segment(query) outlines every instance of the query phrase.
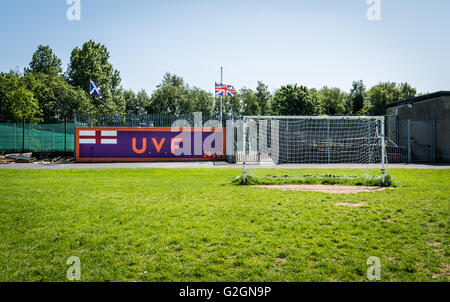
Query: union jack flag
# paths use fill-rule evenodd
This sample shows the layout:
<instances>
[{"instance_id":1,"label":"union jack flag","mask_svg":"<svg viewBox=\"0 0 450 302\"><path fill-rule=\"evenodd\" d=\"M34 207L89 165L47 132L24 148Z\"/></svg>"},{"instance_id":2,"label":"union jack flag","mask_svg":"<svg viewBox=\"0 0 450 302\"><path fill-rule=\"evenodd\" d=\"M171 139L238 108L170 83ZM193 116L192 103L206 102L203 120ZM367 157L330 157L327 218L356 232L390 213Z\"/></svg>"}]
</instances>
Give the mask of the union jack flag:
<instances>
[{"instance_id":1,"label":"union jack flag","mask_svg":"<svg viewBox=\"0 0 450 302\"><path fill-rule=\"evenodd\" d=\"M236 91L233 85L225 85L221 83L216 82L215 85L215 95L218 96L234 96L236 95Z\"/></svg>"}]
</instances>

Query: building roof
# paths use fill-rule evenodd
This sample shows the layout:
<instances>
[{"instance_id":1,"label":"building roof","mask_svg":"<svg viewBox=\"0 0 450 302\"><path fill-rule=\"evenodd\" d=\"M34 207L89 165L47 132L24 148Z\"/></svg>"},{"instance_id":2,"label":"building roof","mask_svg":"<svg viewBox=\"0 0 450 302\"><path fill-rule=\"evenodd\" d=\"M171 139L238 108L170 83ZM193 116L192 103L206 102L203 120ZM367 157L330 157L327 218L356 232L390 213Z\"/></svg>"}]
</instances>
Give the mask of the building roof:
<instances>
[{"instance_id":1,"label":"building roof","mask_svg":"<svg viewBox=\"0 0 450 302\"><path fill-rule=\"evenodd\" d=\"M396 102L390 103L386 105L388 108L392 107L396 107L402 105L408 104L412 104L417 102L424 101L441 97L446 96L450 96L450 91L439 91L437 92L428 94L408 99Z\"/></svg>"}]
</instances>

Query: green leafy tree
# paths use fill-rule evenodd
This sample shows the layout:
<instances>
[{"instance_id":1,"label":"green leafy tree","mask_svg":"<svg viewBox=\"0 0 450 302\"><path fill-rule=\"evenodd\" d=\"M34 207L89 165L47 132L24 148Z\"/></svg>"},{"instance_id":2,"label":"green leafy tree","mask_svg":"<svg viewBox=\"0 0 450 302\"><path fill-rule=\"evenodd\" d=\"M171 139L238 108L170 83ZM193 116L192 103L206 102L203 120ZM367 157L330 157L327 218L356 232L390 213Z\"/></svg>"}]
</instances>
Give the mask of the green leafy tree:
<instances>
[{"instance_id":1,"label":"green leafy tree","mask_svg":"<svg viewBox=\"0 0 450 302\"><path fill-rule=\"evenodd\" d=\"M366 93L366 88L362 81L358 81L354 81L347 100L347 114L360 114L363 109L365 105Z\"/></svg>"},{"instance_id":2,"label":"green leafy tree","mask_svg":"<svg viewBox=\"0 0 450 302\"><path fill-rule=\"evenodd\" d=\"M367 93L368 102L366 103L365 110L368 114L375 115L385 115L387 110L386 105L390 103L399 101L410 98L416 96L416 89L412 88L409 84L403 83L399 85L393 82L382 82L372 87Z\"/></svg>"},{"instance_id":3,"label":"green leafy tree","mask_svg":"<svg viewBox=\"0 0 450 302\"><path fill-rule=\"evenodd\" d=\"M243 115L243 99L238 92L236 95L237 96L231 97L230 96L228 104L229 110L229 115L236 117Z\"/></svg>"},{"instance_id":4,"label":"green leafy tree","mask_svg":"<svg viewBox=\"0 0 450 302\"><path fill-rule=\"evenodd\" d=\"M243 113L242 112L242 98L239 92L234 97L228 96L223 96L223 116L238 116ZM215 98L214 108L213 113L218 117L220 114L220 108L222 97L220 96Z\"/></svg>"},{"instance_id":5,"label":"green leafy tree","mask_svg":"<svg viewBox=\"0 0 450 302\"><path fill-rule=\"evenodd\" d=\"M271 114L270 113L270 108L271 94L268 90L268 86L263 83L262 81L258 81L258 84L256 88L256 96L259 109L259 110L258 114L263 115Z\"/></svg>"},{"instance_id":6,"label":"green leafy tree","mask_svg":"<svg viewBox=\"0 0 450 302\"><path fill-rule=\"evenodd\" d=\"M139 110L137 109L137 105L136 94L131 90L124 90L124 92L123 93L126 105L126 113L129 114L138 114Z\"/></svg>"},{"instance_id":7,"label":"green leafy tree","mask_svg":"<svg viewBox=\"0 0 450 302\"><path fill-rule=\"evenodd\" d=\"M200 111L206 114L211 114L213 106L213 99L212 95L196 87L190 88L184 81L182 77L168 73L165 73L162 83L158 85L151 98L150 104L147 108L148 113L169 114L173 114L177 115L182 114L189 114L195 111Z\"/></svg>"},{"instance_id":8,"label":"green leafy tree","mask_svg":"<svg viewBox=\"0 0 450 302\"><path fill-rule=\"evenodd\" d=\"M12 121L20 121L23 119L29 123L36 123L41 122L42 111L39 107L38 101L35 97L32 92L27 89L23 80L20 75L14 72L8 73L0 73L0 114L6 119Z\"/></svg>"},{"instance_id":9,"label":"green leafy tree","mask_svg":"<svg viewBox=\"0 0 450 302\"><path fill-rule=\"evenodd\" d=\"M163 78L162 82L158 85L156 90L152 94L149 104L146 108L148 113L163 114L173 114L177 115L184 114L190 114L194 112L201 112L205 115L210 115L213 113L214 103L214 97L209 93L197 87L189 87L184 81L182 77L168 73L166 73Z\"/></svg>"},{"instance_id":10,"label":"green leafy tree","mask_svg":"<svg viewBox=\"0 0 450 302\"><path fill-rule=\"evenodd\" d=\"M79 87L88 93L90 88L90 79L100 86L102 98L92 96L91 99L97 113L121 113L125 112L126 106L123 90L120 86L121 79L119 71L115 70L113 66L109 61L110 55L107 47L91 40L83 44L82 48L76 47L72 52L69 65L66 74L66 78L71 85Z\"/></svg>"},{"instance_id":11,"label":"green leafy tree","mask_svg":"<svg viewBox=\"0 0 450 302\"><path fill-rule=\"evenodd\" d=\"M34 97L32 93L23 86L20 86L13 90L8 92L6 96L9 118L14 121L22 120L23 118L27 121L31 123L36 123L41 121L40 117L41 113L38 108L38 102Z\"/></svg>"},{"instance_id":12,"label":"green leafy tree","mask_svg":"<svg viewBox=\"0 0 450 302\"><path fill-rule=\"evenodd\" d=\"M25 73L29 73L29 72L37 74L37 73L41 73L54 76L62 74L62 64L60 59L54 54L52 49L48 46L39 45L37 50L34 53L31 61L28 68L25 69Z\"/></svg>"},{"instance_id":13,"label":"green leafy tree","mask_svg":"<svg viewBox=\"0 0 450 302\"><path fill-rule=\"evenodd\" d=\"M28 90L32 92L34 96L38 101L43 114L44 122L56 122L65 119L72 119L75 113L89 113L94 112L94 108L87 93L78 87L74 87L67 83L63 76L57 75L49 75L41 73L36 74L32 73L28 73L22 78Z\"/></svg>"},{"instance_id":14,"label":"green leafy tree","mask_svg":"<svg viewBox=\"0 0 450 302\"><path fill-rule=\"evenodd\" d=\"M163 85L156 88L158 89L154 91L151 97L150 105L146 108L148 113L161 114L177 114L177 105L175 104L181 97L181 95L179 87L175 87L170 85Z\"/></svg>"},{"instance_id":15,"label":"green leafy tree","mask_svg":"<svg viewBox=\"0 0 450 302\"><path fill-rule=\"evenodd\" d=\"M384 115L386 112L386 104L390 102L390 100L394 99L394 95L393 91L379 85L375 85L367 93L368 97L368 101L366 104L364 112L370 115Z\"/></svg>"},{"instance_id":16,"label":"green leafy tree","mask_svg":"<svg viewBox=\"0 0 450 302\"><path fill-rule=\"evenodd\" d=\"M199 88L195 87L189 89L188 94L189 101L192 105L191 106L191 113L196 112L202 112L203 115L211 116L213 114L214 102L214 98L212 94L205 91Z\"/></svg>"},{"instance_id":17,"label":"green leafy tree","mask_svg":"<svg viewBox=\"0 0 450 302\"><path fill-rule=\"evenodd\" d=\"M409 84L405 82L406 83L401 83L398 88L399 92L399 96L398 98L399 100L403 100L415 97L417 96L417 90L409 85Z\"/></svg>"},{"instance_id":18,"label":"green leafy tree","mask_svg":"<svg viewBox=\"0 0 450 302\"><path fill-rule=\"evenodd\" d=\"M317 93L320 103L321 110L320 111L321 114L332 115L344 115L346 112L346 106L347 94L338 88L329 88L325 86L320 90Z\"/></svg>"},{"instance_id":19,"label":"green leafy tree","mask_svg":"<svg viewBox=\"0 0 450 302\"><path fill-rule=\"evenodd\" d=\"M259 115L259 105L258 101L257 96L253 90L245 87L239 91L238 97L240 98L242 106L242 114L245 115Z\"/></svg>"},{"instance_id":20,"label":"green leafy tree","mask_svg":"<svg viewBox=\"0 0 450 302\"><path fill-rule=\"evenodd\" d=\"M219 116L221 111L220 109L221 103L222 105L222 113L224 116L228 115L228 113L231 109L231 108L229 100L227 96L219 96L215 98L214 103L214 109L213 111L214 115L218 117Z\"/></svg>"},{"instance_id":21,"label":"green leafy tree","mask_svg":"<svg viewBox=\"0 0 450 302\"><path fill-rule=\"evenodd\" d=\"M146 107L147 108L150 104L150 98L144 89L135 94L132 90L126 90L128 91L124 91L124 96L126 103L126 113L131 114L139 115L143 115L147 113Z\"/></svg>"},{"instance_id":22,"label":"green leafy tree","mask_svg":"<svg viewBox=\"0 0 450 302\"><path fill-rule=\"evenodd\" d=\"M291 85L283 86L275 92L272 103L272 110L273 114L278 115L312 115L316 114L320 112L320 108L318 102L317 95L309 91L307 87L303 86Z\"/></svg>"},{"instance_id":23,"label":"green leafy tree","mask_svg":"<svg viewBox=\"0 0 450 302\"><path fill-rule=\"evenodd\" d=\"M156 90L152 94L149 106L146 108L149 113L160 114L178 114L183 113L187 109L186 106L185 100L187 93L187 88L182 77L166 73L163 78L162 83L158 85Z\"/></svg>"}]
</instances>

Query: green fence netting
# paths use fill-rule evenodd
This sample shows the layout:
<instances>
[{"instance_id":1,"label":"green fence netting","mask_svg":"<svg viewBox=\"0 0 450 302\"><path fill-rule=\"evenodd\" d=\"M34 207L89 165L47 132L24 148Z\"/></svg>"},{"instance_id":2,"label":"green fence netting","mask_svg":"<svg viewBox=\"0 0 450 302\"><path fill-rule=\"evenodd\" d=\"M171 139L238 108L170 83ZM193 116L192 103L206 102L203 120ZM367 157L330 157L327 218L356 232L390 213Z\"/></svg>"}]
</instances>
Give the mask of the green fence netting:
<instances>
[{"instance_id":1,"label":"green fence netting","mask_svg":"<svg viewBox=\"0 0 450 302\"><path fill-rule=\"evenodd\" d=\"M22 150L35 152L46 151L74 151L74 139L75 129L73 123L37 124L38 125L29 124L25 124L23 129L22 123L0 123L0 150L17 151L22 151Z\"/></svg>"}]
</instances>

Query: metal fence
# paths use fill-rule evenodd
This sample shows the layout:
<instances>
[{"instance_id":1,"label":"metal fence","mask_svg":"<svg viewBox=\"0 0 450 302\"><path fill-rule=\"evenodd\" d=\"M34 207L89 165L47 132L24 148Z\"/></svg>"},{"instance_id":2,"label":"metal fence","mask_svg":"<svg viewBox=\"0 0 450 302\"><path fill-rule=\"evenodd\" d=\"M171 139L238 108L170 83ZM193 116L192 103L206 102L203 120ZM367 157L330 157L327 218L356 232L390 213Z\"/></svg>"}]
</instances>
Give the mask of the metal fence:
<instances>
[{"instance_id":1,"label":"metal fence","mask_svg":"<svg viewBox=\"0 0 450 302\"><path fill-rule=\"evenodd\" d=\"M152 114L146 115L118 114L75 114L74 119L74 123L76 127L172 127L175 122L182 120L187 121L193 128L194 126L195 118L193 114L175 115ZM211 120L220 121L220 116L214 116L202 115L202 125ZM226 128L226 119L236 119L237 117L222 116L222 126Z\"/></svg>"},{"instance_id":2,"label":"metal fence","mask_svg":"<svg viewBox=\"0 0 450 302\"><path fill-rule=\"evenodd\" d=\"M69 152L74 150L74 138L75 128L73 123L36 124L14 123L0 123L0 150L23 152L34 151L32 152L49 151L65 151Z\"/></svg>"},{"instance_id":3,"label":"metal fence","mask_svg":"<svg viewBox=\"0 0 450 302\"><path fill-rule=\"evenodd\" d=\"M434 163L436 160L436 139L435 121L422 121L400 120L395 116L388 116L386 120L386 132L388 143L387 153L389 162L414 163L412 162Z\"/></svg>"},{"instance_id":4,"label":"metal fence","mask_svg":"<svg viewBox=\"0 0 450 302\"><path fill-rule=\"evenodd\" d=\"M178 125L186 124L181 121L186 121L192 127L203 126L206 122L214 120L220 123L220 117L203 115L201 121L201 125L194 125L195 117L193 114L179 115L157 115L159 114L145 115L115 114L74 114L74 121L48 124L29 124L21 122L8 122L0 123L0 150L6 151L23 152L42 152L53 151L74 152L75 128L79 127L172 127L176 121ZM222 127L226 127L226 120L234 117L222 116Z\"/></svg>"},{"instance_id":5,"label":"metal fence","mask_svg":"<svg viewBox=\"0 0 450 302\"><path fill-rule=\"evenodd\" d=\"M194 127L195 118L193 114L179 115L161 115L155 114L147 115L111 114L107 115L95 114L76 114L73 122L34 125L29 124L5 122L0 124L0 150L15 151L63 151L72 152L74 148L74 139L75 127L172 127L176 121L183 120L187 121L190 126ZM436 161L436 127L434 121L399 121L397 116L386 116L386 150L389 162L393 163L424 162L431 163ZM234 140L234 150L240 150L238 139L238 129L232 132L230 138ZM240 121L241 117L223 116L221 125L226 128L226 120ZM202 115L202 125L211 120L220 121L220 117Z\"/></svg>"}]
</instances>

